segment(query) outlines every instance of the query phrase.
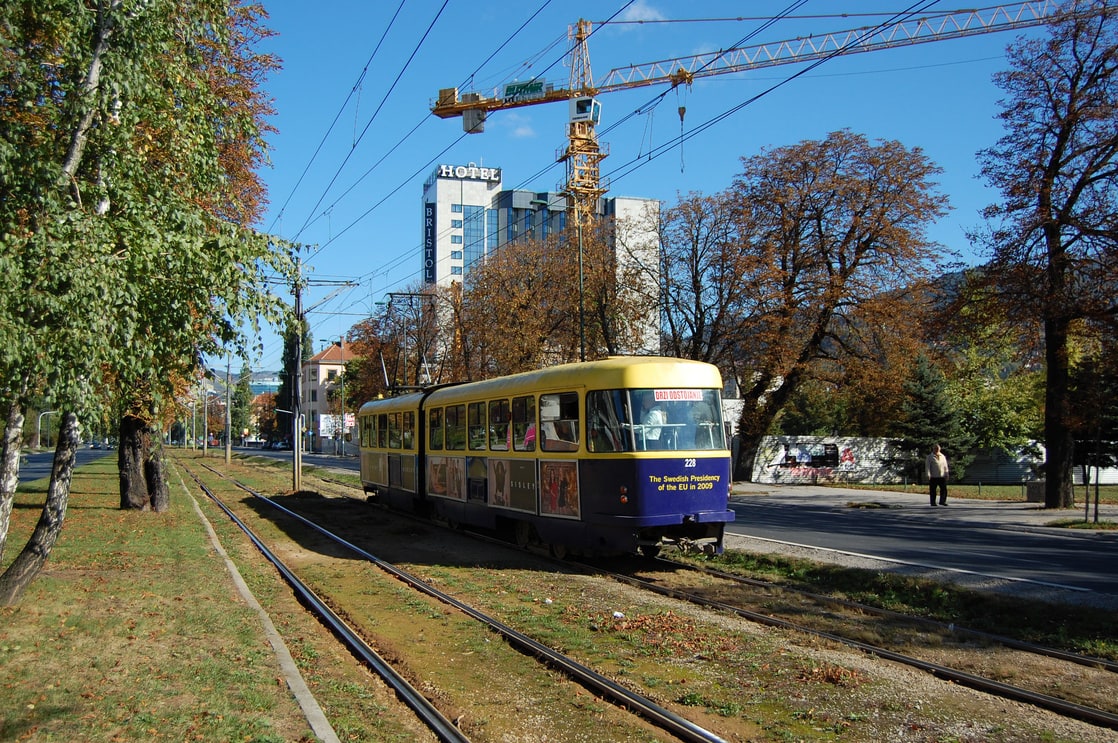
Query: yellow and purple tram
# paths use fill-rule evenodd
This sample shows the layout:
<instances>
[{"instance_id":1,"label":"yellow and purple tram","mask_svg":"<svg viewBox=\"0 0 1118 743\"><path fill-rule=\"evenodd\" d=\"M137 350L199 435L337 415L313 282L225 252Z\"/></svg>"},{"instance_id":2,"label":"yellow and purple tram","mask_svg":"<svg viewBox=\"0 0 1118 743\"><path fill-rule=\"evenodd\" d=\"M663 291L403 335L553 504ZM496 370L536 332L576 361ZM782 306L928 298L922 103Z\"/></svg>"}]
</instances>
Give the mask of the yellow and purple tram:
<instances>
[{"instance_id":1,"label":"yellow and purple tram","mask_svg":"<svg viewBox=\"0 0 1118 743\"><path fill-rule=\"evenodd\" d=\"M641 552L654 555L664 544L721 553L724 525L735 518L728 506L731 470L721 403L722 379L716 367L701 362L661 357L612 357L604 360L569 364L478 382L447 385L363 404L359 416L362 485L370 497L398 509L420 513L445 522L499 533L523 546L543 546L560 556L570 550L585 554Z\"/></svg>"}]
</instances>

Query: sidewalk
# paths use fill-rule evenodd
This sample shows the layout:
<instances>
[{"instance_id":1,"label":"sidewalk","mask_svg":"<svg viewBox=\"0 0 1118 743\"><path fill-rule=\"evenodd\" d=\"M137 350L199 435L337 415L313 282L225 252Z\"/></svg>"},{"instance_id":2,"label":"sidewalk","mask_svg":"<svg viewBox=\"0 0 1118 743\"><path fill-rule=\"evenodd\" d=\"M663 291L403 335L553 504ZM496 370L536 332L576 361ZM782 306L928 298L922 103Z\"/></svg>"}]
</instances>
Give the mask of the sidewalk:
<instances>
[{"instance_id":1,"label":"sidewalk","mask_svg":"<svg viewBox=\"0 0 1118 743\"><path fill-rule=\"evenodd\" d=\"M929 506L927 493L845 488L822 485L787 485L760 483L738 482L731 487L731 502L741 502L756 498L765 498L792 505L809 501L813 505L840 508L852 507L856 505L911 511L920 510L922 517L934 512L939 518L949 517L957 520L977 522L987 525L993 523L1006 528L1041 528L1060 521L1085 520L1085 510L1081 492L1077 494L1076 507L1069 509L1044 509L1042 504L1020 501L966 499L949 496L947 508ZM1100 522L1118 522L1118 505L1101 503L1097 514ZM1092 500L1086 520L1089 524L1095 522L1095 508Z\"/></svg>"}]
</instances>

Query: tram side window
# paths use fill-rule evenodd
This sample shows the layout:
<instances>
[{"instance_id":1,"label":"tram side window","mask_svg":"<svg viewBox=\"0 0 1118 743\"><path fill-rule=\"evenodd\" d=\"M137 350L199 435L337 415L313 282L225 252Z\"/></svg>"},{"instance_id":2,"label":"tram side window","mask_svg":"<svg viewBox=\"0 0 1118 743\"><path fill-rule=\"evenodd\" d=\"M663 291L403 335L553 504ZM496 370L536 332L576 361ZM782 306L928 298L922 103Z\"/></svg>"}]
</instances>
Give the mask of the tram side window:
<instances>
[{"instance_id":1,"label":"tram side window","mask_svg":"<svg viewBox=\"0 0 1118 743\"><path fill-rule=\"evenodd\" d=\"M510 411L508 400L494 400L489 402L489 449L507 451L511 437L509 425Z\"/></svg>"},{"instance_id":2,"label":"tram side window","mask_svg":"<svg viewBox=\"0 0 1118 743\"><path fill-rule=\"evenodd\" d=\"M446 449L451 450L466 450L466 408L464 404L446 407Z\"/></svg>"},{"instance_id":3,"label":"tram side window","mask_svg":"<svg viewBox=\"0 0 1118 743\"><path fill-rule=\"evenodd\" d=\"M536 444L535 399L531 396L512 398L512 432L513 450L518 451L535 451Z\"/></svg>"},{"instance_id":4,"label":"tram side window","mask_svg":"<svg viewBox=\"0 0 1118 743\"><path fill-rule=\"evenodd\" d=\"M415 413L412 411L407 411L403 413L402 424L402 439L403 449L408 450L414 450L414 445Z\"/></svg>"},{"instance_id":5,"label":"tram side window","mask_svg":"<svg viewBox=\"0 0 1118 743\"><path fill-rule=\"evenodd\" d=\"M428 423L429 436L428 449L434 451L438 451L443 449L443 434L444 436L443 412L443 408L432 408L429 413L429 425Z\"/></svg>"},{"instance_id":6,"label":"tram side window","mask_svg":"<svg viewBox=\"0 0 1118 743\"><path fill-rule=\"evenodd\" d=\"M371 417L369 416L360 417L359 438L359 445L362 447L368 447L370 443Z\"/></svg>"},{"instance_id":7,"label":"tram side window","mask_svg":"<svg viewBox=\"0 0 1118 743\"><path fill-rule=\"evenodd\" d=\"M389 414L388 419L388 447L392 449L401 449L401 432L400 428L401 418L401 413L398 412Z\"/></svg>"},{"instance_id":8,"label":"tram side window","mask_svg":"<svg viewBox=\"0 0 1118 743\"><path fill-rule=\"evenodd\" d=\"M540 427L541 451L574 451L578 450L579 431L578 393L569 392L566 393L540 395Z\"/></svg>"},{"instance_id":9,"label":"tram side window","mask_svg":"<svg viewBox=\"0 0 1118 743\"><path fill-rule=\"evenodd\" d=\"M376 416L376 431L377 439L376 448L387 448L388 429L387 414L380 414Z\"/></svg>"},{"instance_id":10,"label":"tram side window","mask_svg":"<svg viewBox=\"0 0 1118 743\"><path fill-rule=\"evenodd\" d=\"M485 450L487 438L486 431L486 406L484 402L469 403L467 410L468 418L469 450Z\"/></svg>"}]
</instances>

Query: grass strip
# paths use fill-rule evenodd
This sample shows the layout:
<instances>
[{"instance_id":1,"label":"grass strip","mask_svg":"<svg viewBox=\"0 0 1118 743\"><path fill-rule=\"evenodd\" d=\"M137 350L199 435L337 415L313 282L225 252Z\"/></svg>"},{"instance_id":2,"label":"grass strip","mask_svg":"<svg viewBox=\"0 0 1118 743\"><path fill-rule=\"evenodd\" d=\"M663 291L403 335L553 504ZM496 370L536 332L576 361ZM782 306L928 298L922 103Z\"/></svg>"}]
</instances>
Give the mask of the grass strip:
<instances>
[{"instance_id":1,"label":"grass strip","mask_svg":"<svg viewBox=\"0 0 1118 743\"><path fill-rule=\"evenodd\" d=\"M0 609L0 684L6 704L0 707L0 740L233 740L265 742L312 739L307 725L289 693L254 613L237 598L229 575L210 546L203 527L179 490L168 514L120 511L115 457L108 457L75 470L66 523L46 566L17 606ZM22 547L40 513L47 483L44 479L21 487L15 501L3 568Z\"/></svg>"}]
</instances>

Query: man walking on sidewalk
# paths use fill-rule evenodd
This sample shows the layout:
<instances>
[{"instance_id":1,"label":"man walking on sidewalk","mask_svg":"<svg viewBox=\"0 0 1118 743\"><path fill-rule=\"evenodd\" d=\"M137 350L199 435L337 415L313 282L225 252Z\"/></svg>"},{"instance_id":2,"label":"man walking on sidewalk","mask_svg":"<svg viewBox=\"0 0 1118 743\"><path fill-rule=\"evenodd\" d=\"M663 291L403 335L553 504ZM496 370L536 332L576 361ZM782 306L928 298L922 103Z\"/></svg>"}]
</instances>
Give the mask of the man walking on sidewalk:
<instances>
[{"instance_id":1,"label":"man walking on sidewalk","mask_svg":"<svg viewBox=\"0 0 1118 743\"><path fill-rule=\"evenodd\" d=\"M936 493L938 488L940 494L939 505L947 507L947 487L946 483L949 470L948 462L939 444L934 444L931 452L925 460L926 476L928 477L930 492L930 506L936 506Z\"/></svg>"}]
</instances>

